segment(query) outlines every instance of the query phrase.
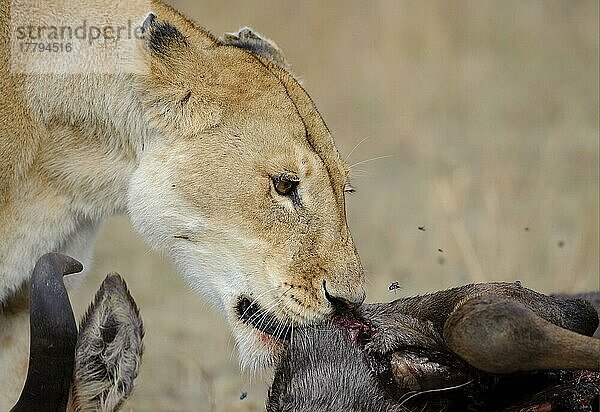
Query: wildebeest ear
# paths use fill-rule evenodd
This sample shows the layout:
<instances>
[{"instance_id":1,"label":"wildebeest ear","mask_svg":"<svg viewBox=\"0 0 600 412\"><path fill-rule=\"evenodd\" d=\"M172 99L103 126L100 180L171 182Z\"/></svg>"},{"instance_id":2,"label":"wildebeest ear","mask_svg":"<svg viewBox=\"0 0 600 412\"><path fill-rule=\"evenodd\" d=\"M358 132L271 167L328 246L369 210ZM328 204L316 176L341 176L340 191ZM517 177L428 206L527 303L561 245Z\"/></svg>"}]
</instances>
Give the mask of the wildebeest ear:
<instances>
[{"instance_id":1,"label":"wildebeest ear","mask_svg":"<svg viewBox=\"0 0 600 412\"><path fill-rule=\"evenodd\" d=\"M144 333L143 324L134 300L129 293L125 282L118 274L114 273L107 276L96 295L94 301L82 319L76 349L74 375L70 403L74 410L87 411L116 411L132 391L134 382L137 376L143 350L143 339Z\"/></svg>"},{"instance_id":2,"label":"wildebeest ear","mask_svg":"<svg viewBox=\"0 0 600 412\"><path fill-rule=\"evenodd\" d=\"M234 46L248 50L257 55L265 58L273 62L284 69L290 72L290 66L284 54L274 41L262 36L248 27L244 27L235 33L225 33L219 40L222 44Z\"/></svg>"}]
</instances>

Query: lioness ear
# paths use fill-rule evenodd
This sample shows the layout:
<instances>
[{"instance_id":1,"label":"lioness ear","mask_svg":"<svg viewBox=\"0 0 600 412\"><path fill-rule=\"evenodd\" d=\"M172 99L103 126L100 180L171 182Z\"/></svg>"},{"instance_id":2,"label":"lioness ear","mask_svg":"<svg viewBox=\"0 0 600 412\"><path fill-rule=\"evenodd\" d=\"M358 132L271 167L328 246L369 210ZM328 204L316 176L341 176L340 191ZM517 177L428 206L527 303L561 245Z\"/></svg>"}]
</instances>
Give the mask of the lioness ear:
<instances>
[{"instance_id":1,"label":"lioness ear","mask_svg":"<svg viewBox=\"0 0 600 412\"><path fill-rule=\"evenodd\" d=\"M237 33L226 33L218 40L224 45L231 45L248 50L257 55L270 60L287 71L290 71L290 66L284 54L274 41L262 36L248 27L245 27L240 29Z\"/></svg>"},{"instance_id":2,"label":"lioness ear","mask_svg":"<svg viewBox=\"0 0 600 412\"><path fill-rule=\"evenodd\" d=\"M146 70L139 77L138 92L142 101L148 121L163 132L181 135L194 135L217 124L221 117L219 108L208 101L202 80L211 69L211 63L205 48L216 43L210 35L202 31L196 34L192 42L174 23L163 21L151 12L141 25L141 30L144 50L141 55L144 60ZM185 22L177 21L176 25L182 25L183 29L191 30Z\"/></svg>"},{"instance_id":3,"label":"lioness ear","mask_svg":"<svg viewBox=\"0 0 600 412\"><path fill-rule=\"evenodd\" d=\"M82 320L77 342L73 383L70 402L74 410L115 411L132 392L134 380L137 376L143 350L142 342L144 334L143 326L138 309L123 280L118 274L110 274L105 279Z\"/></svg>"},{"instance_id":4,"label":"lioness ear","mask_svg":"<svg viewBox=\"0 0 600 412\"><path fill-rule=\"evenodd\" d=\"M171 56L189 46L187 39L175 26L168 22L160 22L154 13L149 13L141 27L141 32L146 43L151 50L156 53L165 56Z\"/></svg>"}]
</instances>

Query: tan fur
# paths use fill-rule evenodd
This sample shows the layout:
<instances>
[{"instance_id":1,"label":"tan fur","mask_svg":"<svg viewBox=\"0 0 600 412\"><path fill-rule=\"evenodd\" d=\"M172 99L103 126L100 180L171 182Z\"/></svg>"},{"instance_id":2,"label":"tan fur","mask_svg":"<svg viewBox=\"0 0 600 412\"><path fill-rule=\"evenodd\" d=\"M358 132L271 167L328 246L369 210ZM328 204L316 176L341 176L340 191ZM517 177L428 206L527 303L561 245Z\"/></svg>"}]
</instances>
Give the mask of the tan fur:
<instances>
[{"instance_id":1,"label":"tan fur","mask_svg":"<svg viewBox=\"0 0 600 412\"><path fill-rule=\"evenodd\" d=\"M29 323L28 300L28 288L23 288L0 306L0 363L3 373L0 374L0 410L9 410L17 399L23 386L28 364L27 357L29 345Z\"/></svg>"},{"instance_id":2,"label":"tan fur","mask_svg":"<svg viewBox=\"0 0 600 412\"><path fill-rule=\"evenodd\" d=\"M209 298L224 313L233 329L245 362L270 359L255 330L240 322L233 308L241 295L248 295L283 322L297 325L322 319L333 311L322 290L324 281L330 294L356 303L363 295L363 272L346 222L344 198L348 169L335 148L331 134L307 93L288 72L267 58L278 51L276 47L263 55L221 42L167 6L158 2L102 0L91 9L88 3L53 1L32 3L51 16L73 22L132 21L139 26L152 11L160 24L169 23L182 34L183 41L168 39L168 47L158 53L151 47L159 34L150 28L142 38L130 41L116 73L94 74L95 67L110 57L110 45L103 45L106 58L93 61L81 55L79 74L44 74L45 65L32 63L27 68L42 74L19 74L12 72L9 62L9 22L11 17L10 0L0 0L0 302L26 281L37 258L47 251L61 251L89 264L93 238L102 221L115 214L128 212L135 227L153 247L167 252L193 288ZM275 192L271 178L291 171L301 180L298 189L301 207ZM65 66L74 57L65 55Z\"/></svg>"}]
</instances>

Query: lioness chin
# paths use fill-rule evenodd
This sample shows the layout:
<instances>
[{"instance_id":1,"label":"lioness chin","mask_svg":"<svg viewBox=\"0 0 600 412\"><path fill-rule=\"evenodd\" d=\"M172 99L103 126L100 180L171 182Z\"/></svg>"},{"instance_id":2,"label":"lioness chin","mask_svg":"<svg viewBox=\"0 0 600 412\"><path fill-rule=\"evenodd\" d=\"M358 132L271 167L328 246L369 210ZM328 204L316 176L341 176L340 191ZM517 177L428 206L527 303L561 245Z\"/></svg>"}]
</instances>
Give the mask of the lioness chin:
<instances>
[{"instance_id":1,"label":"lioness chin","mask_svg":"<svg viewBox=\"0 0 600 412\"><path fill-rule=\"evenodd\" d=\"M67 253L86 264L90 262L93 238L104 219L125 212L152 248L166 251L194 290L205 296L224 313L241 348L242 364L269 364L277 341L286 337L291 327L321 320L337 309L364 300L363 271L346 222L344 198L348 187L348 168L337 152L331 134L307 93L287 70L287 62L276 45L247 29L218 39L161 2L101 0L96 2L56 1L0 1L0 303L7 301L29 279L35 260L48 251ZM16 45L28 20L34 26L50 27L85 22L86 26L133 26L140 35L120 42L104 37L97 41L69 38L74 53L62 55L56 67L40 58L20 54ZM17 332L0 328L0 338Z\"/></svg>"}]
</instances>

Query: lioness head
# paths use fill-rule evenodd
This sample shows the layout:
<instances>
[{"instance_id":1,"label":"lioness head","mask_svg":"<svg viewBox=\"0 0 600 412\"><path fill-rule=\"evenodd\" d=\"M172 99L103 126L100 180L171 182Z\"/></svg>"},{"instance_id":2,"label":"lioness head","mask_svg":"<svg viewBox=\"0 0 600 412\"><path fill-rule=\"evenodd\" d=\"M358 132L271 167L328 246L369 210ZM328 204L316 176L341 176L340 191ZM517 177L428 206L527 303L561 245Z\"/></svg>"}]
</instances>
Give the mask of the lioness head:
<instances>
[{"instance_id":1,"label":"lioness head","mask_svg":"<svg viewBox=\"0 0 600 412\"><path fill-rule=\"evenodd\" d=\"M364 299L363 272L346 220L344 197L348 189L348 167L340 157L328 129L307 93L280 63L285 61L275 45L248 31L217 40L185 20L169 21L151 14L143 24L144 38L140 45L149 70L138 85L147 120L156 136L150 138L130 186L129 209L134 224L156 247L166 250L194 289L206 296L225 314L234 332L244 363L269 360L278 341L288 336L291 327L321 320L338 308L359 303Z\"/></svg>"}]
</instances>

